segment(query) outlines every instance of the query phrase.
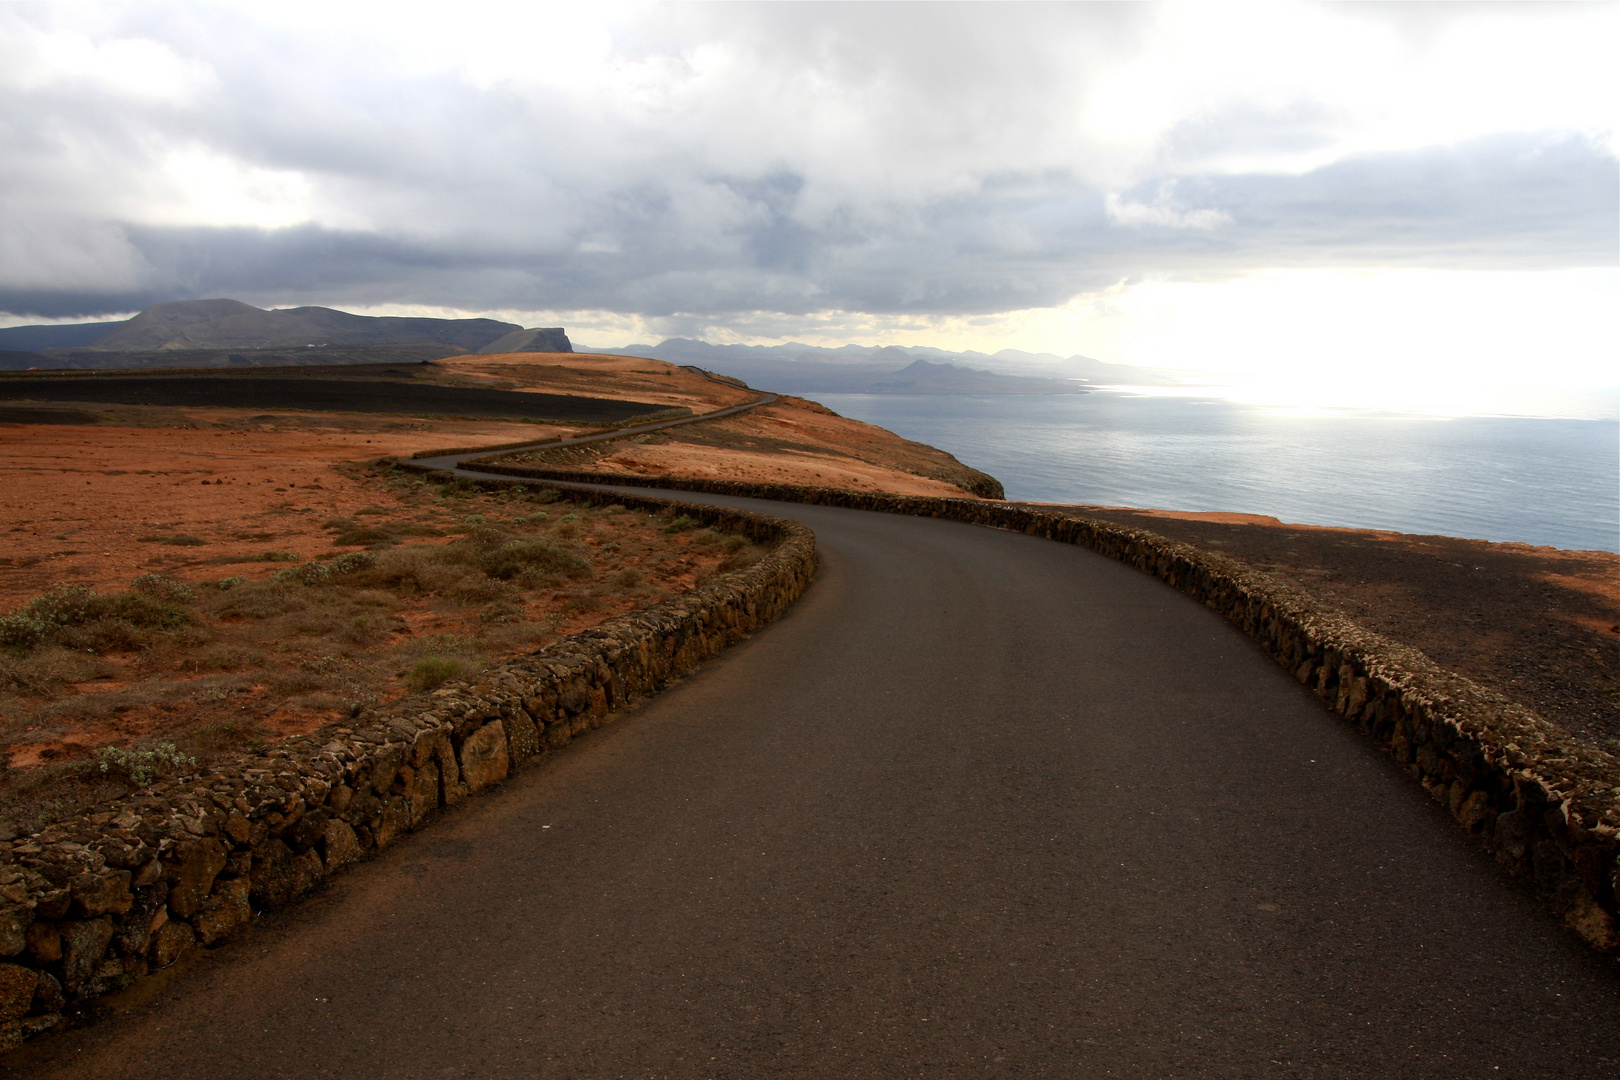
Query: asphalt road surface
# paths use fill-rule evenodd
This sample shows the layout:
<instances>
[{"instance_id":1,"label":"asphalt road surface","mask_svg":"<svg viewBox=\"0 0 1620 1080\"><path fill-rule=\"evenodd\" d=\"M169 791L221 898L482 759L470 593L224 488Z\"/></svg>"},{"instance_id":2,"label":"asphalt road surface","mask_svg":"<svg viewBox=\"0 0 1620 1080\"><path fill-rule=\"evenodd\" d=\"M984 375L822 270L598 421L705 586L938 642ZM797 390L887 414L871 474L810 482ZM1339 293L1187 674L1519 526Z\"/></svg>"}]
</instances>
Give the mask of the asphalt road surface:
<instances>
[{"instance_id":1,"label":"asphalt road surface","mask_svg":"<svg viewBox=\"0 0 1620 1080\"><path fill-rule=\"evenodd\" d=\"M1077 548L953 522L693 496L797 517L816 529L824 561L817 581L787 617L641 708L335 881L296 911L268 918L97 1025L33 1044L7 1062L8 1075L42 1078L648 1078L1267 1077L1604 1078L1620 1077L1620 977L1499 873L1420 789L1222 620L1154 579Z\"/></svg>"}]
</instances>

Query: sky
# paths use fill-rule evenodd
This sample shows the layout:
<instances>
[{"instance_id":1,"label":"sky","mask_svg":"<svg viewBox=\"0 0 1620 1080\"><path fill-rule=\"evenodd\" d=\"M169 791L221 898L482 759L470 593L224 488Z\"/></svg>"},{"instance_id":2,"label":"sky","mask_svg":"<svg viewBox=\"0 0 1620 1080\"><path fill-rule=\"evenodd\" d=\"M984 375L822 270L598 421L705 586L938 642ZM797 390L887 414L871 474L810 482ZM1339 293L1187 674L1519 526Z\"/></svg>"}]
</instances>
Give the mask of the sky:
<instances>
[{"instance_id":1,"label":"sky","mask_svg":"<svg viewBox=\"0 0 1620 1080\"><path fill-rule=\"evenodd\" d=\"M682 335L716 342L922 345L993 353L1003 348L1171 368L1276 403L1612 416L1620 406L1620 136L1620 4L796 5L286 4L0 4L0 325L116 318L167 300L227 296L270 308L316 303L371 314L482 316L567 328L574 341L606 348Z\"/></svg>"}]
</instances>

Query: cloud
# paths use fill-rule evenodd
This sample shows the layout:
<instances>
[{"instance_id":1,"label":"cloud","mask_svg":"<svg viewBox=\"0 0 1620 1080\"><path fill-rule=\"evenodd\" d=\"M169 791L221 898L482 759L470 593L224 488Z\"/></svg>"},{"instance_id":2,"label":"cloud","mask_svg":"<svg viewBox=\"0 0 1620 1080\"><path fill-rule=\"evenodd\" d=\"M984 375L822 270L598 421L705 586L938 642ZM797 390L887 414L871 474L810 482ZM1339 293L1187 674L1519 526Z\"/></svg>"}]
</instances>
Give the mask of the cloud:
<instances>
[{"instance_id":1,"label":"cloud","mask_svg":"<svg viewBox=\"0 0 1620 1080\"><path fill-rule=\"evenodd\" d=\"M596 311L636 319L785 326L830 312L965 317L1054 305L1147 274L1216 279L1277 267L1559 268L1614 264L1617 178L1612 130L1596 123L1589 97L1612 86L1590 43L1614 16L1582 10L1485 12L1403 21L1304 5L1259 15L1129 6L657 6L586 15L573 10L404 6L382 26L358 8L10 5L0 20L0 309L25 317L91 316L181 297L229 295L262 304L414 305L466 311ZM1491 128L1490 115L1512 115L1513 128Z\"/></svg>"}]
</instances>

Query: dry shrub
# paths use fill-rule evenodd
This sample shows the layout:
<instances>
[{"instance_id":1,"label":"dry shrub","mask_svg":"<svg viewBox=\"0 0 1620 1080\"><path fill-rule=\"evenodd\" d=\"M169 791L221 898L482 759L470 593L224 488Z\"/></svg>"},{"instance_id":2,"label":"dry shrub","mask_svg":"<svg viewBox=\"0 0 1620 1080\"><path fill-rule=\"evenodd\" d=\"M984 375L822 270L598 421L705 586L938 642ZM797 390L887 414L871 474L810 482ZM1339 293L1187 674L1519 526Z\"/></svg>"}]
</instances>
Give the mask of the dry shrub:
<instances>
[{"instance_id":1,"label":"dry shrub","mask_svg":"<svg viewBox=\"0 0 1620 1080\"><path fill-rule=\"evenodd\" d=\"M439 593L451 589L468 574L465 568L446 558L444 548L420 545L393 548L380 554L373 569L356 576L363 583L423 593Z\"/></svg>"},{"instance_id":2,"label":"dry shrub","mask_svg":"<svg viewBox=\"0 0 1620 1080\"><path fill-rule=\"evenodd\" d=\"M418 692L433 689L447 682L461 678L470 673L470 666L463 658L444 656L428 656L416 662L410 669L405 678L407 686L413 691Z\"/></svg>"},{"instance_id":3,"label":"dry shrub","mask_svg":"<svg viewBox=\"0 0 1620 1080\"><path fill-rule=\"evenodd\" d=\"M90 680L103 672L103 664L81 652L55 646L43 646L24 656L8 656L0 653L0 690L7 690L34 697L54 697L73 684Z\"/></svg>"},{"instance_id":4,"label":"dry shrub","mask_svg":"<svg viewBox=\"0 0 1620 1080\"><path fill-rule=\"evenodd\" d=\"M469 577L445 594L451 599L465 604L486 604L494 602L509 602L519 599L523 591L511 582L494 578L477 578Z\"/></svg>"},{"instance_id":5,"label":"dry shrub","mask_svg":"<svg viewBox=\"0 0 1620 1080\"><path fill-rule=\"evenodd\" d=\"M490 605L482 610L479 615L479 622L484 625L522 622L525 613L522 607L508 601L500 601Z\"/></svg>"}]
</instances>

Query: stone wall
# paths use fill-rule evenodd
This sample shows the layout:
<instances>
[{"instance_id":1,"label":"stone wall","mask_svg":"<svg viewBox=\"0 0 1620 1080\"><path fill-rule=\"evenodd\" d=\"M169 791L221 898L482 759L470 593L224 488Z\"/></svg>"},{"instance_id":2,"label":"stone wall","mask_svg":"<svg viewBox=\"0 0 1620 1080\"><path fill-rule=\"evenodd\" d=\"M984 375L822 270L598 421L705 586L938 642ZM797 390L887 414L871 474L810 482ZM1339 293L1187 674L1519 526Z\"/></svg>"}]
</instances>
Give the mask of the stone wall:
<instances>
[{"instance_id":1,"label":"stone wall","mask_svg":"<svg viewBox=\"0 0 1620 1080\"><path fill-rule=\"evenodd\" d=\"M239 756L206 774L158 784L0 847L0 1050L59 1026L91 1000L231 934L259 912L291 904L325 878L429 822L438 811L509 776L778 617L807 587L816 567L815 536L800 524L755 514L678 504L682 514L775 546L760 562L641 612L628 614L475 677L385 705L347 724L280 741L256 754ZM623 505L660 510L673 504L654 498L622 497Z\"/></svg>"},{"instance_id":2,"label":"stone wall","mask_svg":"<svg viewBox=\"0 0 1620 1080\"><path fill-rule=\"evenodd\" d=\"M1596 949L1610 954L1620 950L1620 760L1506 698L1437 665L1422 653L1370 632L1292 585L1222 556L1144 530L980 500L905 496L787 485L609 475L578 470L535 469L482 459L472 464L481 470L567 481L652 486L942 518L1007 529L1085 547L1153 575L1205 604L1252 637L1333 710L1385 747L1400 765L1450 811L1462 828L1487 848Z\"/></svg>"}]
</instances>

